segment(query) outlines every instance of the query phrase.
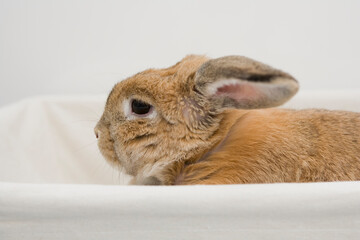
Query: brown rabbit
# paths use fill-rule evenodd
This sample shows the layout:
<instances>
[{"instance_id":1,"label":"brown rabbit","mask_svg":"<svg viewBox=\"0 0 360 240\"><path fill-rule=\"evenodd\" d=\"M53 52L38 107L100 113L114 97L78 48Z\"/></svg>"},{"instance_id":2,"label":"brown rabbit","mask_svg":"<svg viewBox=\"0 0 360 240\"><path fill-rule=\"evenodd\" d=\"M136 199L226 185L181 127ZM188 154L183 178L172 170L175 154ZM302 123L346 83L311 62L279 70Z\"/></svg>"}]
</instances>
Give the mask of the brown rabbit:
<instances>
[{"instance_id":1,"label":"brown rabbit","mask_svg":"<svg viewBox=\"0 0 360 240\"><path fill-rule=\"evenodd\" d=\"M95 133L99 137L98 144L103 155L112 164L120 167L134 177L132 184L226 184L249 183L300 182L360 180L360 113L320 110L303 110L299 111L270 108L283 104L298 91L298 82L288 74L261 63L245 57L231 56L210 60L203 56L190 55L168 69L151 69L137 74L117 84L109 95L104 112L95 129Z\"/></svg>"}]
</instances>

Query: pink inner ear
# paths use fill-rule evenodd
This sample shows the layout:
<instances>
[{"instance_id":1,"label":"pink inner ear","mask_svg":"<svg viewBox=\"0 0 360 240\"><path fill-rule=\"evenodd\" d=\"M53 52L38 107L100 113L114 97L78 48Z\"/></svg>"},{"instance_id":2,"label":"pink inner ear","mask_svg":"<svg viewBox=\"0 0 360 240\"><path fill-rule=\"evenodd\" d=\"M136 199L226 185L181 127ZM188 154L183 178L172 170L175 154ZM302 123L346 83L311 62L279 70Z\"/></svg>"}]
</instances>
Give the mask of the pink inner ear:
<instances>
[{"instance_id":1,"label":"pink inner ear","mask_svg":"<svg viewBox=\"0 0 360 240\"><path fill-rule=\"evenodd\" d=\"M260 91L252 85L247 83L244 83L240 84L234 84L224 85L218 88L215 94L217 96L226 96L233 99L238 101L246 99L250 100L257 99L262 95Z\"/></svg>"}]
</instances>

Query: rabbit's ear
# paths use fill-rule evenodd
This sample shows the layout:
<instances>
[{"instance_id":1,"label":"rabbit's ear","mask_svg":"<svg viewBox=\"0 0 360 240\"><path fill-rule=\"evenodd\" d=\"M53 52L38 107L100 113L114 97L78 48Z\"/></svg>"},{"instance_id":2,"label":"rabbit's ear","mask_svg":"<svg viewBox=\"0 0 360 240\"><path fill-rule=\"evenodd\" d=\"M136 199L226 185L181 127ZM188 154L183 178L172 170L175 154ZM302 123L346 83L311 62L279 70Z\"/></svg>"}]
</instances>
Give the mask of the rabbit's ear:
<instances>
[{"instance_id":1,"label":"rabbit's ear","mask_svg":"<svg viewBox=\"0 0 360 240\"><path fill-rule=\"evenodd\" d=\"M229 56L207 61L198 69L195 75L195 91L199 92L207 98L214 104L216 108L229 107L245 109L260 108L264 108L278 106L282 104L292 97L298 91L298 82L290 75L281 71L264 64L245 57L237 56Z\"/></svg>"}]
</instances>

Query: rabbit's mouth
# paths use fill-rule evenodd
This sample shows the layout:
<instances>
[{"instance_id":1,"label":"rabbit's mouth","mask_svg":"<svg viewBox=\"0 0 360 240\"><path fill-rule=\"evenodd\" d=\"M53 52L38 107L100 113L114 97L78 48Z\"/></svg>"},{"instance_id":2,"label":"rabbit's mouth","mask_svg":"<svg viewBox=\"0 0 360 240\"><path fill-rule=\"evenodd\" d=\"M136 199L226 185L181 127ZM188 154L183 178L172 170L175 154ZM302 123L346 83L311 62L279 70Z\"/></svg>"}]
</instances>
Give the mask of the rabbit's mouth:
<instances>
[{"instance_id":1,"label":"rabbit's mouth","mask_svg":"<svg viewBox=\"0 0 360 240\"><path fill-rule=\"evenodd\" d=\"M117 168L121 167L120 161L118 159L115 152L115 144L114 140L109 136L108 131L103 131L102 130L101 134L97 134L98 140L98 146L101 153L107 162L112 166Z\"/></svg>"}]
</instances>

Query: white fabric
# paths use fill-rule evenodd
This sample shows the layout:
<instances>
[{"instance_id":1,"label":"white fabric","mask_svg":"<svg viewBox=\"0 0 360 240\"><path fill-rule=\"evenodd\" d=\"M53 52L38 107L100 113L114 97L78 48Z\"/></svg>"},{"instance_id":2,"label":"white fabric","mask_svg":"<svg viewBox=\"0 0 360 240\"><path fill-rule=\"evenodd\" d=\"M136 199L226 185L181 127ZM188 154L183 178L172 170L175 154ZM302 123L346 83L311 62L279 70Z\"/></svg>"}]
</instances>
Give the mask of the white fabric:
<instances>
[{"instance_id":1,"label":"white fabric","mask_svg":"<svg viewBox=\"0 0 360 240\"><path fill-rule=\"evenodd\" d=\"M305 184L283 184L208 186L116 186L112 185L128 182L128 178L108 166L102 158L97 148L93 128L101 114L106 96L82 97L45 97L29 99L0 109L0 239L252 239L360 239L360 182L319 183ZM314 107L360 111L360 90L345 91L301 92L285 106L293 108Z\"/></svg>"},{"instance_id":2,"label":"white fabric","mask_svg":"<svg viewBox=\"0 0 360 240\"><path fill-rule=\"evenodd\" d=\"M291 184L215 186L165 187L80 185L59 185L17 184L4 183L0 185L0 239L54 239L58 240L73 239L197 239L308 239L351 239L358 240L360 235L360 182L351 183Z\"/></svg>"},{"instance_id":3,"label":"white fabric","mask_svg":"<svg viewBox=\"0 0 360 240\"><path fill-rule=\"evenodd\" d=\"M42 97L30 99L1 109L0 114L0 155L1 164L0 173L0 181L36 183L87 183L108 184L121 182L120 175L103 160L98 150L93 128L101 115L106 96L97 97Z\"/></svg>"}]
</instances>

